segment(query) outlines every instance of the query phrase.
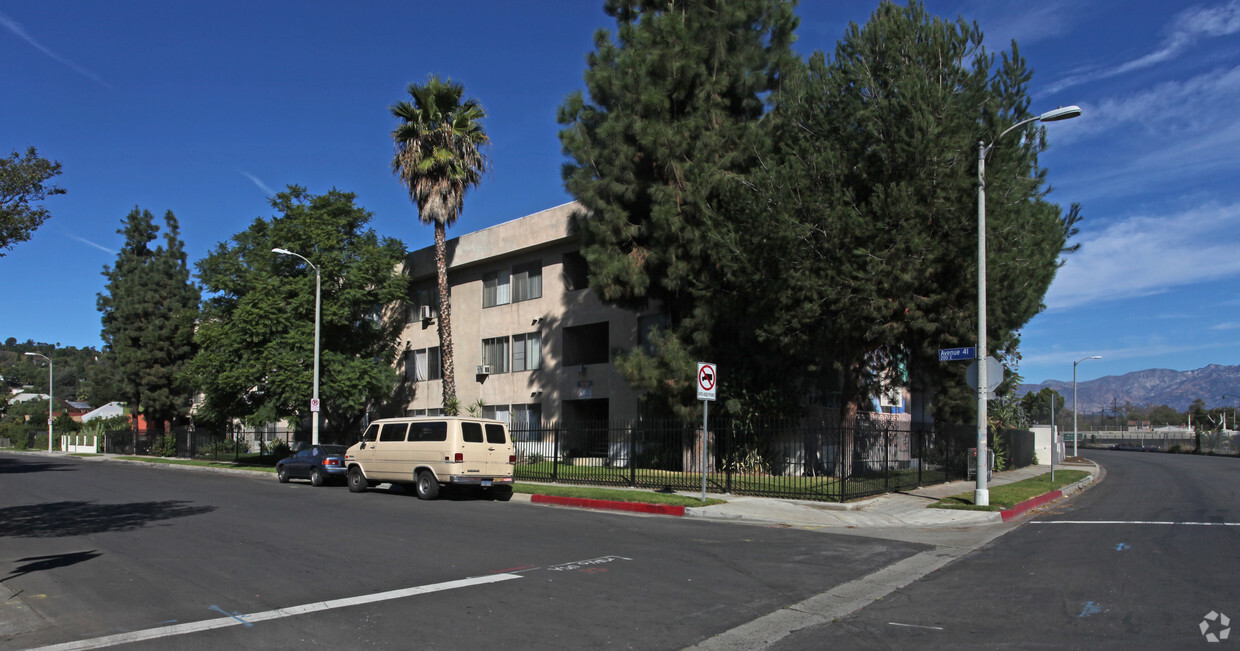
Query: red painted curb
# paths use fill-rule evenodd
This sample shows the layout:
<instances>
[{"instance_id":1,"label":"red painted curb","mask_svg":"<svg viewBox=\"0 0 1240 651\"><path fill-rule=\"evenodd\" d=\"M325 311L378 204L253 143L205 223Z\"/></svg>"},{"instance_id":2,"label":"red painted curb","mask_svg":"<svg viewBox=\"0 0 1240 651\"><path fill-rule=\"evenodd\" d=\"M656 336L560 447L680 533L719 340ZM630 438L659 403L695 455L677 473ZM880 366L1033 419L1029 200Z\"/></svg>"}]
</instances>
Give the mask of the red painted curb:
<instances>
[{"instance_id":1,"label":"red painted curb","mask_svg":"<svg viewBox=\"0 0 1240 651\"><path fill-rule=\"evenodd\" d=\"M1049 493L1027 500L1016 505L1011 509L1001 511L1002 520L1006 522L1032 509L1060 498L1063 494L1061 490L1056 490Z\"/></svg>"},{"instance_id":2,"label":"red painted curb","mask_svg":"<svg viewBox=\"0 0 1240 651\"><path fill-rule=\"evenodd\" d=\"M537 503L605 510L617 510L683 517L685 507L678 506L638 503L543 495L533 494L530 499L532 503Z\"/></svg>"}]
</instances>

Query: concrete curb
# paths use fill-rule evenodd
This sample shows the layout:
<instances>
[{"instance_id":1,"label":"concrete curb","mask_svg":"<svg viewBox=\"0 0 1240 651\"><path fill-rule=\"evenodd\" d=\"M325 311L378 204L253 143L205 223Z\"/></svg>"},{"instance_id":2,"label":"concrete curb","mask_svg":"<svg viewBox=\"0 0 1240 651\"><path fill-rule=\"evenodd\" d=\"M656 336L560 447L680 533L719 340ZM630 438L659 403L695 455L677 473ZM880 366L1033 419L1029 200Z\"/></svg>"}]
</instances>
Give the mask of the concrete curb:
<instances>
[{"instance_id":1,"label":"concrete curb","mask_svg":"<svg viewBox=\"0 0 1240 651\"><path fill-rule=\"evenodd\" d=\"M681 517L685 515L685 506L678 506L592 499L532 494L529 499L531 503L601 510L613 510Z\"/></svg>"},{"instance_id":2,"label":"concrete curb","mask_svg":"<svg viewBox=\"0 0 1240 651\"><path fill-rule=\"evenodd\" d=\"M1030 511L1085 489L1100 479L1103 472L1098 464L1094 463L1092 473L1085 478L1066 487L1038 496L1017 504L1011 509L1000 511L1003 522L1008 522Z\"/></svg>"}]
</instances>

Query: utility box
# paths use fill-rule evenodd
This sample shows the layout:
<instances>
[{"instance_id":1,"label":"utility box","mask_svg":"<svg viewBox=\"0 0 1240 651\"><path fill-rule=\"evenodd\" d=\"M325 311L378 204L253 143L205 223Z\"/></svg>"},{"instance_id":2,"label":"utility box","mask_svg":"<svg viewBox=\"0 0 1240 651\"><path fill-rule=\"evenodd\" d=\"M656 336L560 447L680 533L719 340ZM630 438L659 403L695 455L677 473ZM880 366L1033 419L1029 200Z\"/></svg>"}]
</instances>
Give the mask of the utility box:
<instances>
[{"instance_id":1,"label":"utility box","mask_svg":"<svg viewBox=\"0 0 1240 651\"><path fill-rule=\"evenodd\" d=\"M977 448L969 448L967 456L967 479L976 479L977 473ZM989 458L989 462L987 465L987 481L991 479L995 461L995 458L993 449L987 448L987 455Z\"/></svg>"}]
</instances>

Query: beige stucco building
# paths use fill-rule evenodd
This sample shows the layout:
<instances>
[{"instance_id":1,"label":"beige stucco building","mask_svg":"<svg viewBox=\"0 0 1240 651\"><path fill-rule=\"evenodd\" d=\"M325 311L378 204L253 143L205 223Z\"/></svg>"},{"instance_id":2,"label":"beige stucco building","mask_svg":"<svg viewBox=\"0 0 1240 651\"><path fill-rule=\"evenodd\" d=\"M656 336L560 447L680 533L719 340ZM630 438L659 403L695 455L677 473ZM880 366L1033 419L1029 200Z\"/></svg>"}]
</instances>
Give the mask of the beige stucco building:
<instances>
[{"instance_id":1,"label":"beige stucco building","mask_svg":"<svg viewBox=\"0 0 1240 651\"><path fill-rule=\"evenodd\" d=\"M451 315L457 394L463 411L482 402L482 414L515 423L544 421L629 420L638 416L638 398L611 363L615 352L638 346L639 329L657 323L658 315L645 316L602 304L588 287L578 241L570 229L571 215L581 206L569 203L449 240L446 247L452 311ZM404 352L399 364L405 381L406 415L438 414L443 410L434 247L411 252L406 267L413 284L400 343Z\"/></svg>"}]
</instances>

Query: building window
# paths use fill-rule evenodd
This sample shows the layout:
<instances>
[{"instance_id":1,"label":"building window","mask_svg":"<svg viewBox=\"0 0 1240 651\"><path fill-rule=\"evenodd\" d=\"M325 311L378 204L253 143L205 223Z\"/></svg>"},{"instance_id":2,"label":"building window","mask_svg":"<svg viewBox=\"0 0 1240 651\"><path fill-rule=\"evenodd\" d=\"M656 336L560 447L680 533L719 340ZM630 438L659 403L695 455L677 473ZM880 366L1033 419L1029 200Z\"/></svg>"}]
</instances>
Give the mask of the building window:
<instances>
[{"instance_id":1,"label":"building window","mask_svg":"<svg viewBox=\"0 0 1240 651\"><path fill-rule=\"evenodd\" d=\"M507 270L483 274L483 308L542 298L542 276L541 261L516 266L511 272Z\"/></svg>"},{"instance_id":2,"label":"building window","mask_svg":"<svg viewBox=\"0 0 1240 651\"><path fill-rule=\"evenodd\" d=\"M512 276L512 302L518 302L542 298L542 285L541 262L534 262L515 267Z\"/></svg>"},{"instance_id":3,"label":"building window","mask_svg":"<svg viewBox=\"0 0 1240 651\"><path fill-rule=\"evenodd\" d=\"M585 325L568 327L563 328L564 362L568 366L609 363L609 326L606 322Z\"/></svg>"},{"instance_id":4,"label":"building window","mask_svg":"<svg viewBox=\"0 0 1240 651\"><path fill-rule=\"evenodd\" d=\"M563 254L562 267L563 279L566 291L574 291L588 288L588 267L584 257L580 252L574 251Z\"/></svg>"},{"instance_id":5,"label":"building window","mask_svg":"<svg viewBox=\"0 0 1240 651\"><path fill-rule=\"evenodd\" d=\"M495 405L491 406L483 406L482 413L483 418L498 420L506 423L510 422L509 406L505 405Z\"/></svg>"},{"instance_id":6,"label":"building window","mask_svg":"<svg viewBox=\"0 0 1240 651\"><path fill-rule=\"evenodd\" d=\"M509 348L509 341L508 337L498 337L500 338L484 339L482 342L482 364L490 366L490 373L504 373L508 372Z\"/></svg>"},{"instance_id":7,"label":"building window","mask_svg":"<svg viewBox=\"0 0 1240 651\"><path fill-rule=\"evenodd\" d=\"M484 274L483 279L483 308L507 304L511 303L511 273L508 270Z\"/></svg>"},{"instance_id":8,"label":"building window","mask_svg":"<svg viewBox=\"0 0 1240 651\"><path fill-rule=\"evenodd\" d=\"M541 367L541 333L534 332L526 334L512 336L512 368L513 372L536 370Z\"/></svg>"},{"instance_id":9,"label":"building window","mask_svg":"<svg viewBox=\"0 0 1240 651\"><path fill-rule=\"evenodd\" d=\"M414 290L410 293L408 321L418 321L422 319L422 307L428 307L431 319L439 317L438 300L438 293L436 288L430 287L423 287Z\"/></svg>"},{"instance_id":10,"label":"building window","mask_svg":"<svg viewBox=\"0 0 1240 651\"><path fill-rule=\"evenodd\" d=\"M406 376L410 381L419 382L442 379L442 363L439 346L431 348L409 351L406 360Z\"/></svg>"},{"instance_id":11,"label":"building window","mask_svg":"<svg viewBox=\"0 0 1240 651\"><path fill-rule=\"evenodd\" d=\"M654 356L656 351L651 336L655 331L661 330L665 330L669 324L669 320L667 316L663 314L646 315L638 318L638 343L640 348L649 356Z\"/></svg>"}]
</instances>

